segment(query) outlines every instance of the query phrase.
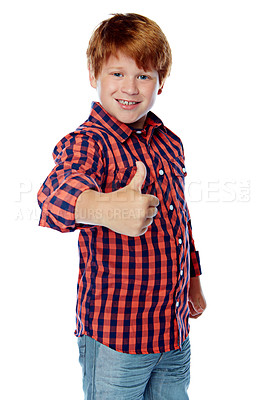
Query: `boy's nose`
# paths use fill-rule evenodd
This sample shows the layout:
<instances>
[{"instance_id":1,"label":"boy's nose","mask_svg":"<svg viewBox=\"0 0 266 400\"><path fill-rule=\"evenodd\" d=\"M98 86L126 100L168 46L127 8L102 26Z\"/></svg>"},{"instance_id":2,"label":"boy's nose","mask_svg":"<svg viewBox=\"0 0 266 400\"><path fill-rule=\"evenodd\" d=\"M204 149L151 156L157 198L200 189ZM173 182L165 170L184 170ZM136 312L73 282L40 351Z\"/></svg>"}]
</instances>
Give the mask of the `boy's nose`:
<instances>
[{"instance_id":1,"label":"boy's nose","mask_svg":"<svg viewBox=\"0 0 266 400\"><path fill-rule=\"evenodd\" d=\"M132 95L140 93L139 92L137 84L135 80L136 79L126 79L128 78L124 79L122 85L121 90L124 94L125 93Z\"/></svg>"}]
</instances>

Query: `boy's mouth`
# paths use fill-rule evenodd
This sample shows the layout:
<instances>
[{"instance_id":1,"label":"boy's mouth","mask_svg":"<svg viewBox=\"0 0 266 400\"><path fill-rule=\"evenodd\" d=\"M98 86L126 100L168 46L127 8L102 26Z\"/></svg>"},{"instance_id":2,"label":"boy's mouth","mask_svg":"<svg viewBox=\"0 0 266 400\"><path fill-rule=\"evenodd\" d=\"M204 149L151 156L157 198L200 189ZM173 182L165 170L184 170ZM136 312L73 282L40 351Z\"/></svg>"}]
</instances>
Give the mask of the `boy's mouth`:
<instances>
[{"instance_id":1,"label":"boy's mouth","mask_svg":"<svg viewBox=\"0 0 266 400\"><path fill-rule=\"evenodd\" d=\"M129 101L120 99L116 99L117 101L118 102L123 105L135 105L141 103L139 102L133 101Z\"/></svg>"}]
</instances>

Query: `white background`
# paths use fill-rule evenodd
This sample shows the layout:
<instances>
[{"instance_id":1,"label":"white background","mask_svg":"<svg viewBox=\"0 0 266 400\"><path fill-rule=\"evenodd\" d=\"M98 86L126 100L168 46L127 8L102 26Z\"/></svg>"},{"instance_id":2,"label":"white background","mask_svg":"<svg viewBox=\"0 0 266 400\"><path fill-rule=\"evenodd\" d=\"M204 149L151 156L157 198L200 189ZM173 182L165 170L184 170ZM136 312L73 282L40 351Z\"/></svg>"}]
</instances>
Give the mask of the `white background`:
<instances>
[{"instance_id":1,"label":"white background","mask_svg":"<svg viewBox=\"0 0 266 400\"><path fill-rule=\"evenodd\" d=\"M264 382L265 336L264 310L265 254L265 143L266 77L265 41L266 33L264 1L213 0L167 1L160 2L136 0L132 3L123 1L102 2L58 0L41 2L30 0L15 0L1 7L1 198L2 237L0 293L1 297L1 398L5 400L23 398L28 400L83 399L77 344L74 334L78 261L77 232L66 234L38 227L39 211L36 198L38 189L54 165L51 153L56 143L88 118L92 100L97 100L96 93L90 88L86 66L86 50L90 36L95 26L114 12L136 12L154 19L165 32L173 51L173 70L153 109L169 128L181 137L185 150L187 171L186 188L196 246L200 252L203 272L202 283L208 306L202 318L191 321L191 344L192 348L190 400L251 399L266 398Z\"/></svg>"}]
</instances>

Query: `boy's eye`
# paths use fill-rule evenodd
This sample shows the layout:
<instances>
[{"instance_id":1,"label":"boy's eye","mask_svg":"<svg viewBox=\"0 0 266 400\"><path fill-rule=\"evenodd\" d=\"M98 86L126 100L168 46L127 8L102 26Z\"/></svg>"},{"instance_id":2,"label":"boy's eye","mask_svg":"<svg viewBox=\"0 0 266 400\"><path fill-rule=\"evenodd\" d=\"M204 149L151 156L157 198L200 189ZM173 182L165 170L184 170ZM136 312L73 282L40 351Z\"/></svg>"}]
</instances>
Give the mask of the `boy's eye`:
<instances>
[{"instance_id":1,"label":"boy's eye","mask_svg":"<svg viewBox=\"0 0 266 400\"><path fill-rule=\"evenodd\" d=\"M144 80L148 79L148 76L144 75L140 75L139 78L139 79Z\"/></svg>"},{"instance_id":2,"label":"boy's eye","mask_svg":"<svg viewBox=\"0 0 266 400\"><path fill-rule=\"evenodd\" d=\"M120 73L116 72L112 74L117 77L121 77L123 75Z\"/></svg>"}]
</instances>

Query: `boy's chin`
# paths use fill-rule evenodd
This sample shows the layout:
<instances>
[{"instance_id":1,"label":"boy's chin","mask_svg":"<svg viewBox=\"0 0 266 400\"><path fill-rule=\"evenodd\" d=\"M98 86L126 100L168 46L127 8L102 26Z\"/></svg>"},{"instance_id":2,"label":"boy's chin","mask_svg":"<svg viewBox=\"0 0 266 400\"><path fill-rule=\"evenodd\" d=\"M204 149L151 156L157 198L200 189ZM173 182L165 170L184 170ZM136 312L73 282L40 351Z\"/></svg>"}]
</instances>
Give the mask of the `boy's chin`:
<instances>
[{"instance_id":1,"label":"boy's chin","mask_svg":"<svg viewBox=\"0 0 266 400\"><path fill-rule=\"evenodd\" d=\"M124 124L131 125L129 126L135 129L143 129L146 118L146 115L136 119L132 118L122 118L121 122L123 122Z\"/></svg>"},{"instance_id":2,"label":"boy's chin","mask_svg":"<svg viewBox=\"0 0 266 400\"><path fill-rule=\"evenodd\" d=\"M137 120L138 121L133 120L135 121L125 122L124 122L125 124L130 126L131 128L135 129L139 129L139 130L143 129L144 124L145 123Z\"/></svg>"},{"instance_id":3,"label":"boy's chin","mask_svg":"<svg viewBox=\"0 0 266 400\"><path fill-rule=\"evenodd\" d=\"M143 117L143 115L139 115L141 116L135 114L135 119L132 114L131 117L129 114L127 115L126 116L127 112L117 112L116 110L108 109L106 106L106 108L103 106L106 110L106 111L120 122L125 124L128 125L129 125L135 129L142 129L144 125L144 123L146 119L146 113Z\"/></svg>"}]
</instances>

